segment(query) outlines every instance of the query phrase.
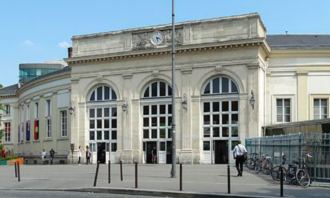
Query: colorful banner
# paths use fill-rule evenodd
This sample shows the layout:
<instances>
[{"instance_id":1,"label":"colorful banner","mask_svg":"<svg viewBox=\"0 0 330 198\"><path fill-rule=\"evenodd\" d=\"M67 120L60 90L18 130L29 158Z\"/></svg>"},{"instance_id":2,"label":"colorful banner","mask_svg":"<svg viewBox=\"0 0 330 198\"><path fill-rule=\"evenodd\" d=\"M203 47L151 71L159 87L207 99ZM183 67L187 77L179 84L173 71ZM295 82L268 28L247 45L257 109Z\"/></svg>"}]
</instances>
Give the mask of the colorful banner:
<instances>
[{"instance_id":1,"label":"colorful banner","mask_svg":"<svg viewBox=\"0 0 330 198\"><path fill-rule=\"evenodd\" d=\"M39 120L35 119L37 120L34 120L34 140L38 140L39 138Z\"/></svg>"},{"instance_id":2,"label":"colorful banner","mask_svg":"<svg viewBox=\"0 0 330 198\"><path fill-rule=\"evenodd\" d=\"M26 141L30 141L30 122L28 121L26 121Z\"/></svg>"}]
</instances>

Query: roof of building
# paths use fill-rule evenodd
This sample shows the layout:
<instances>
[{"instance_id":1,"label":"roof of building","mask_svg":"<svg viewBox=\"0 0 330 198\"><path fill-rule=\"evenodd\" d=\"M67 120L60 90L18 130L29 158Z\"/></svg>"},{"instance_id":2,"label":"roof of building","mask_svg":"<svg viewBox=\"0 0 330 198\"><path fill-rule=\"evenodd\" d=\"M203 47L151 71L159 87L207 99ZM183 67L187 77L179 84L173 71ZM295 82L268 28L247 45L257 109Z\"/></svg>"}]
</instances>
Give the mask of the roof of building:
<instances>
[{"instance_id":1,"label":"roof of building","mask_svg":"<svg viewBox=\"0 0 330 198\"><path fill-rule=\"evenodd\" d=\"M329 49L330 47L330 35L316 35L318 34L312 35L305 35L289 34L285 34L283 35L267 35L267 41L271 48L274 49Z\"/></svg>"},{"instance_id":2,"label":"roof of building","mask_svg":"<svg viewBox=\"0 0 330 198\"><path fill-rule=\"evenodd\" d=\"M285 123L271 125L265 126L264 127L268 129L283 128L292 127L301 126L310 125L321 124L330 123L330 118L323 118L325 119L308 120L304 121L300 121Z\"/></svg>"},{"instance_id":3,"label":"roof of building","mask_svg":"<svg viewBox=\"0 0 330 198\"><path fill-rule=\"evenodd\" d=\"M24 64L19 64L19 69L38 68L41 69L60 69L64 67L65 66L64 64L56 63L22 63Z\"/></svg>"},{"instance_id":4,"label":"roof of building","mask_svg":"<svg viewBox=\"0 0 330 198\"><path fill-rule=\"evenodd\" d=\"M18 84L13 84L15 85L11 85L0 89L0 96L8 96L15 95L18 88Z\"/></svg>"},{"instance_id":5,"label":"roof of building","mask_svg":"<svg viewBox=\"0 0 330 198\"><path fill-rule=\"evenodd\" d=\"M94 37L95 37L118 34L127 32L131 32L145 30L153 30L157 29L168 28L172 26L172 24L162 24L158 25L155 25L142 27L125 29L121 30L105 32L94 33L90 34L80 35L76 35L72 36L72 40L79 39ZM257 13L248 13L246 14L229 16L223 17L219 17L206 19L196 20L191 20L182 22L178 22L174 24L177 26L182 26L180 25L199 23L212 22L219 21L232 20L241 19L245 18L258 17L263 28L266 30L266 28L261 19L259 14Z\"/></svg>"}]
</instances>

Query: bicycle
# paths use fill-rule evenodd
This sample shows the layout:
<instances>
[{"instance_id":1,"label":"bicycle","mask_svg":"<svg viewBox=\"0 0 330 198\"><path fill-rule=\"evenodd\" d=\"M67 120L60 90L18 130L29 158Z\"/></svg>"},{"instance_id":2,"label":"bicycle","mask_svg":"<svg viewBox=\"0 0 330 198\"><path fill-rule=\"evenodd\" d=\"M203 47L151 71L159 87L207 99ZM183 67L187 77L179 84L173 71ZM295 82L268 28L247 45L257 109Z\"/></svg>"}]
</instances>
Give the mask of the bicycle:
<instances>
[{"instance_id":1,"label":"bicycle","mask_svg":"<svg viewBox=\"0 0 330 198\"><path fill-rule=\"evenodd\" d=\"M245 163L247 168L251 170L255 170L257 163L259 159L257 156L259 155L256 153L251 153L249 158L247 159Z\"/></svg>"},{"instance_id":2,"label":"bicycle","mask_svg":"<svg viewBox=\"0 0 330 198\"><path fill-rule=\"evenodd\" d=\"M285 163L286 159L285 154L282 158L282 163L280 166L276 166L272 168L271 175L273 179L274 180L279 181L280 179L280 170L282 167L283 173L283 179L286 183L291 184L298 184L303 187L307 187L311 184L311 180L309 175L308 168L306 162L306 157L309 158L312 156L308 154L307 153L303 159L302 168L299 168L299 162L297 161L292 161L292 164L289 164L287 169L285 166Z\"/></svg>"},{"instance_id":3,"label":"bicycle","mask_svg":"<svg viewBox=\"0 0 330 198\"><path fill-rule=\"evenodd\" d=\"M310 173L309 175L308 167L306 161L306 159L311 158L313 157L308 153L306 153L303 158L302 164L301 168L298 168L296 172L296 177L297 181L300 186L306 187L310 186L311 182Z\"/></svg>"}]
</instances>

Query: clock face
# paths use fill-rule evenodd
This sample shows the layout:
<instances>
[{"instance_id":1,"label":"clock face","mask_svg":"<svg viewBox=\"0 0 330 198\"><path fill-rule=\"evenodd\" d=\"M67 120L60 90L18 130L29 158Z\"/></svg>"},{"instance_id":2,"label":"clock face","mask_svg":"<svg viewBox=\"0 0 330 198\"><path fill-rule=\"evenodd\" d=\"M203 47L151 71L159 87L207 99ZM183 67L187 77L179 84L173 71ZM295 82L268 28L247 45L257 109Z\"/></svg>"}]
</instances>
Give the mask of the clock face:
<instances>
[{"instance_id":1,"label":"clock face","mask_svg":"<svg viewBox=\"0 0 330 198\"><path fill-rule=\"evenodd\" d=\"M163 42L164 38L163 34L159 31L156 32L152 34L154 35L152 35L151 40L152 44L157 45L161 44Z\"/></svg>"}]
</instances>

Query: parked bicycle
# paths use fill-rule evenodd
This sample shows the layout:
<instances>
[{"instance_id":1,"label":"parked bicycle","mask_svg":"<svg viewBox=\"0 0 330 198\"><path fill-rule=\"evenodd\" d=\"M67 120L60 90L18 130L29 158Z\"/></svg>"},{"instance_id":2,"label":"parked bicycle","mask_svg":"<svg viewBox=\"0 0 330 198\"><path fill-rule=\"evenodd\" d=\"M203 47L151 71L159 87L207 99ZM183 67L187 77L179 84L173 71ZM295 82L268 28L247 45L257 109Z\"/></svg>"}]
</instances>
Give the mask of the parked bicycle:
<instances>
[{"instance_id":1,"label":"parked bicycle","mask_svg":"<svg viewBox=\"0 0 330 198\"><path fill-rule=\"evenodd\" d=\"M306 159L312 157L310 154L306 153L303 158L301 166L299 166L299 162L297 161L292 161L292 165L291 163L287 167L285 163L286 161L286 157L287 156L283 155L281 165L273 167L271 171L271 175L273 179L279 181L280 179L280 170L282 167L283 173L283 179L286 183L291 184L297 184L301 186L306 187L310 186L311 182L311 180L306 162Z\"/></svg>"},{"instance_id":2,"label":"parked bicycle","mask_svg":"<svg viewBox=\"0 0 330 198\"><path fill-rule=\"evenodd\" d=\"M259 159L258 154L259 153L251 153L245 163L247 168L251 170L255 170Z\"/></svg>"}]
</instances>

